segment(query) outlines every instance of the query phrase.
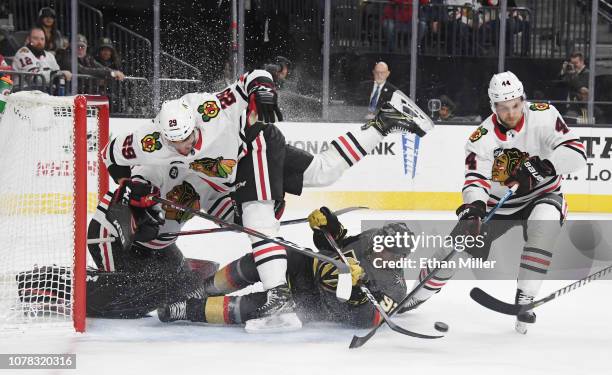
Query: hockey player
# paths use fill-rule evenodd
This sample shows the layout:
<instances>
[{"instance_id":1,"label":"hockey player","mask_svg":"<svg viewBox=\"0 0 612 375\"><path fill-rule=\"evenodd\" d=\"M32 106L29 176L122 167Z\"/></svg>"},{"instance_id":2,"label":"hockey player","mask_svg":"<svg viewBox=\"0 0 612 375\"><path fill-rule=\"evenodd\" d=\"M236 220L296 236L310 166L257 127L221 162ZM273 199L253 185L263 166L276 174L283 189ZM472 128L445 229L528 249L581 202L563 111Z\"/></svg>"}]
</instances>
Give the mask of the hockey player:
<instances>
[{"instance_id":1,"label":"hockey player","mask_svg":"<svg viewBox=\"0 0 612 375\"><path fill-rule=\"evenodd\" d=\"M219 217L231 216L231 201L228 195L218 193L206 184L191 170L174 166L135 166L132 171L133 175L129 183L124 183L113 193L109 192L101 199L88 228L89 252L98 268L87 270L87 316L109 318L139 318L165 304L184 299L202 285L205 279L217 270L219 264L209 261L185 258L175 243L177 237L166 233L180 231L190 216L167 207L162 211L159 205L142 207L142 202L152 195L161 195L174 202L196 209L203 209ZM19 274L19 293L23 302L46 302L48 306L67 307L70 300L70 290L66 291L59 287L59 278L70 278L71 270L60 267L44 267ZM129 199L123 199L129 189Z\"/></svg>"},{"instance_id":2,"label":"hockey player","mask_svg":"<svg viewBox=\"0 0 612 375\"><path fill-rule=\"evenodd\" d=\"M406 232L410 235L408 228L403 223L392 223L378 229L372 229L351 237L346 237L347 232L334 214L325 206L309 214L309 222L313 230L313 241L322 253L338 258L337 254L331 247L322 233L321 228L332 234L350 263L353 288L350 300L342 303L334 297L338 273L334 266L293 252L288 252L288 279L297 307L297 313L302 321L331 321L361 328L371 327L379 322L381 316L359 288L359 284L366 285L387 311L406 295L406 285L401 269L387 268L375 268L375 259L397 260L410 250L390 247L380 252L373 251L373 237L379 235L393 235ZM293 325L269 326L260 317L261 306L269 302L266 293L258 292L240 296L226 296L260 280L252 254L248 254L228 264L207 280L205 286L199 291L200 297L187 299L158 309L158 318L164 322L187 320L217 324L237 324L246 323L246 330L255 333L284 331L301 327Z\"/></svg>"},{"instance_id":3,"label":"hockey player","mask_svg":"<svg viewBox=\"0 0 612 375\"><path fill-rule=\"evenodd\" d=\"M341 136L331 142L333 148L316 156L287 145L283 135L273 123L280 114L277 104L275 88L271 75L267 71L257 70L245 74L234 84L219 93L195 93L164 103L154 123L135 132L113 139L104 151L107 167L112 177L117 181L131 177L129 165L156 164L173 165L194 170L202 180L219 192L226 193L235 190L233 196L244 225L272 237L279 236L279 223L275 215L275 202L282 202L285 192L299 195L304 186L327 186L339 178L344 171L367 155L383 137L393 131L414 132L423 135L434 126L431 120L400 92L379 112L377 117L361 128ZM269 303L262 305L258 315L292 314L294 306L286 281L287 255L284 247L252 237L252 252L259 276L266 291Z\"/></svg>"},{"instance_id":4,"label":"hockey player","mask_svg":"<svg viewBox=\"0 0 612 375\"><path fill-rule=\"evenodd\" d=\"M517 304L527 304L533 301L551 264L556 240L567 212L566 204L561 189L562 175L578 171L586 165L586 157L583 146L577 136L567 127L557 109L546 103L531 103L526 101L522 83L511 71L493 75L488 91L493 113L471 135L465 145L465 181L462 191L464 203L457 209L459 232L475 235L486 234L483 248L475 247L459 254L460 258L469 256L487 259L491 243L515 225L522 225L525 241L518 273L515 300ZM414 308L439 291L454 273L452 269L443 269L427 282L408 304L405 311ZM488 208L495 206L507 188L518 183L518 191L496 213L485 230L480 227ZM523 334L527 332L528 324L535 323L536 317L532 310L517 316L516 330ZM439 250L434 257L441 260L449 251ZM420 275L421 281L428 273L430 269L422 269Z\"/></svg>"}]
</instances>

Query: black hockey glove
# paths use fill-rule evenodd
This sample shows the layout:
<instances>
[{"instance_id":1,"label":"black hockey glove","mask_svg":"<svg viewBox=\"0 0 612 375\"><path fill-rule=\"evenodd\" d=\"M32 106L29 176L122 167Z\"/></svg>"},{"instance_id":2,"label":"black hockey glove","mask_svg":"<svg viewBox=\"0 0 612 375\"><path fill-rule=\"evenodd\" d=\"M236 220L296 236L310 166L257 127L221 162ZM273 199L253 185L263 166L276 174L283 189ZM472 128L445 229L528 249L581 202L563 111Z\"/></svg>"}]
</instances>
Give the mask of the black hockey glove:
<instances>
[{"instance_id":1,"label":"black hockey glove","mask_svg":"<svg viewBox=\"0 0 612 375\"><path fill-rule=\"evenodd\" d=\"M258 121L261 121L265 123L274 123L276 120L283 121L283 117L278 104L277 94L275 89L275 85L273 81L266 77L258 77L251 82L248 87L249 99L249 113L257 112Z\"/></svg>"},{"instance_id":2,"label":"black hockey glove","mask_svg":"<svg viewBox=\"0 0 612 375\"><path fill-rule=\"evenodd\" d=\"M323 206L319 209L313 211L308 217L309 224L313 231L313 242L317 248L329 248L328 242L321 230L322 229L326 230L333 236L336 241L342 240L346 235L347 231L339 221L336 215L328 208Z\"/></svg>"},{"instance_id":3,"label":"black hockey glove","mask_svg":"<svg viewBox=\"0 0 612 375\"><path fill-rule=\"evenodd\" d=\"M482 219L484 219L486 212L486 204L482 201L475 201L471 203L462 204L456 211L459 222L454 229L452 235L469 235L476 236L481 234Z\"/></svg>"},{"instance_id":4,"label":"black hockey glove","mask_svg":"<svg viewBox=\"0 0 612 375\"><path fill-rule=\"evenodd\" d=\"M136 222L136 226L137 228L134 234L134 241L145 242L156 239L159 233L159 228L165 223L163 211L159 205L146 208L132 208Z\"/></svg>"},{"instance_id":5,"label":"black hockey glove","mask_svg":"<svg viewBox=\"0 0 612 375\"><path fill-rule=\"evenodd\" d=\"M151 197L160 197L160 193L159 189L151 184L131 179L124 180L124 181L116 191L113 200L119 199L122 197L127 199L130 206L134 207L143 208L151 207L157 204Z\"/></svg>"},{"instance_id":6,"label":"black hockey glove","mask_svg":"<svg viewBox=\"0 0 612 375\"><path fill-rule=\"evenodd\" d=\"M550 161L546 159L540 159L537 155L524 159L519 163L516 166L511 172L508 179L505 183L506 186L511 186L515 183L520 184L516 194L526 194L547 177L557 175L554 167Z\"/></svg>"}]
</instances>

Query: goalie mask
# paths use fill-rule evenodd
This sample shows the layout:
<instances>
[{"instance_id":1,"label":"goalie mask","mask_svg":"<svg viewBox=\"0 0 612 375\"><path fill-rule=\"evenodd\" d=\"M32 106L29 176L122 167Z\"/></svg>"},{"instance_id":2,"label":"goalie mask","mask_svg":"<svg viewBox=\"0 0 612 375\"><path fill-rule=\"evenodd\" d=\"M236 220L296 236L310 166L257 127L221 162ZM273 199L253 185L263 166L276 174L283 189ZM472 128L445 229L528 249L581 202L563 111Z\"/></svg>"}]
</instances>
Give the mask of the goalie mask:
<instances>
[{"instance_id":1,"label":"goalie mask","mask_svg":"<svg viewBox=\"0 0 612 375\"><path fill-rule=\"evenodd\" d=\"M175 100L170 100L163 103L160 111L157 117L162 134L168 141L175 142L179 142L188 138L194 130L195 126L194 110L187 102L182 99L177 99Z\"/></svg>"}]
</instances>

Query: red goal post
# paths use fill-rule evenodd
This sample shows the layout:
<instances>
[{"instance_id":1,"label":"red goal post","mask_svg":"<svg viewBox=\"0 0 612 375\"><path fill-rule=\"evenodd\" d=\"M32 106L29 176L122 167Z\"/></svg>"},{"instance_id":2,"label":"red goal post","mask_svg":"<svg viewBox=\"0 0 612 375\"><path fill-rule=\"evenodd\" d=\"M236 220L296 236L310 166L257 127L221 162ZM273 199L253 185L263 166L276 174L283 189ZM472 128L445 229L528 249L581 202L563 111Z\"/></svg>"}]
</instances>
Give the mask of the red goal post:
<instances>
[{"instance_id":1,"label":"red goal post","mask_svg":"<svg viewBox=\"0 0 612 375\"><path fill-rule=\"evenodd\" d=\"M72 327L78 332L85 331L86 303L87 233L88 215L93 215L99 199L107 192L109 180L100 152L109 140L109 102L106 97L82 95L71 97L55 97L39 92L19 92L10 95L0 123L0 185L0 241L4 246L0 251L3 260L0 264L0 334L5 329L27 330L28 326L37 325L43 327ZM42 268L48 266L60 267L71 272L71 278L55 275L57 290L48 291L48 285L42 286L33 282L24 287L17 277L25 272L33 274L32 280L42 279ZM46 296L54 294L65 298L51 299ZM24 291L28 293L28 299L21 298Z\"/></svg>"}]
</instances>

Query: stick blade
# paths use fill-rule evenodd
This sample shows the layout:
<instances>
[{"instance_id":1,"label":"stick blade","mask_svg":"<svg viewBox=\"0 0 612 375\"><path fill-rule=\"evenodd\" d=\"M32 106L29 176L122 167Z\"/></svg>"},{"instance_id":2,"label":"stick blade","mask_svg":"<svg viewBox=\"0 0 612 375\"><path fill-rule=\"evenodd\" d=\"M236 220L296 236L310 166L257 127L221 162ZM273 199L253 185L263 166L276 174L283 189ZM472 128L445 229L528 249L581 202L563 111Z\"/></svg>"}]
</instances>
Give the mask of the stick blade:
<instances>
[{"instance_id":1,"label":"stick blade","mask_svg":"<svg viewBox=\"0 0 612 375\"><path fill-rule=\"evenodd\" d=\"M504 302L492 296L481 289L476 287L470 291L470 297L476 302L482 306L491 310L495 311L499 313L510 315L516 315L520 312L521 306Z\"/></svg>"}]
</instances>

